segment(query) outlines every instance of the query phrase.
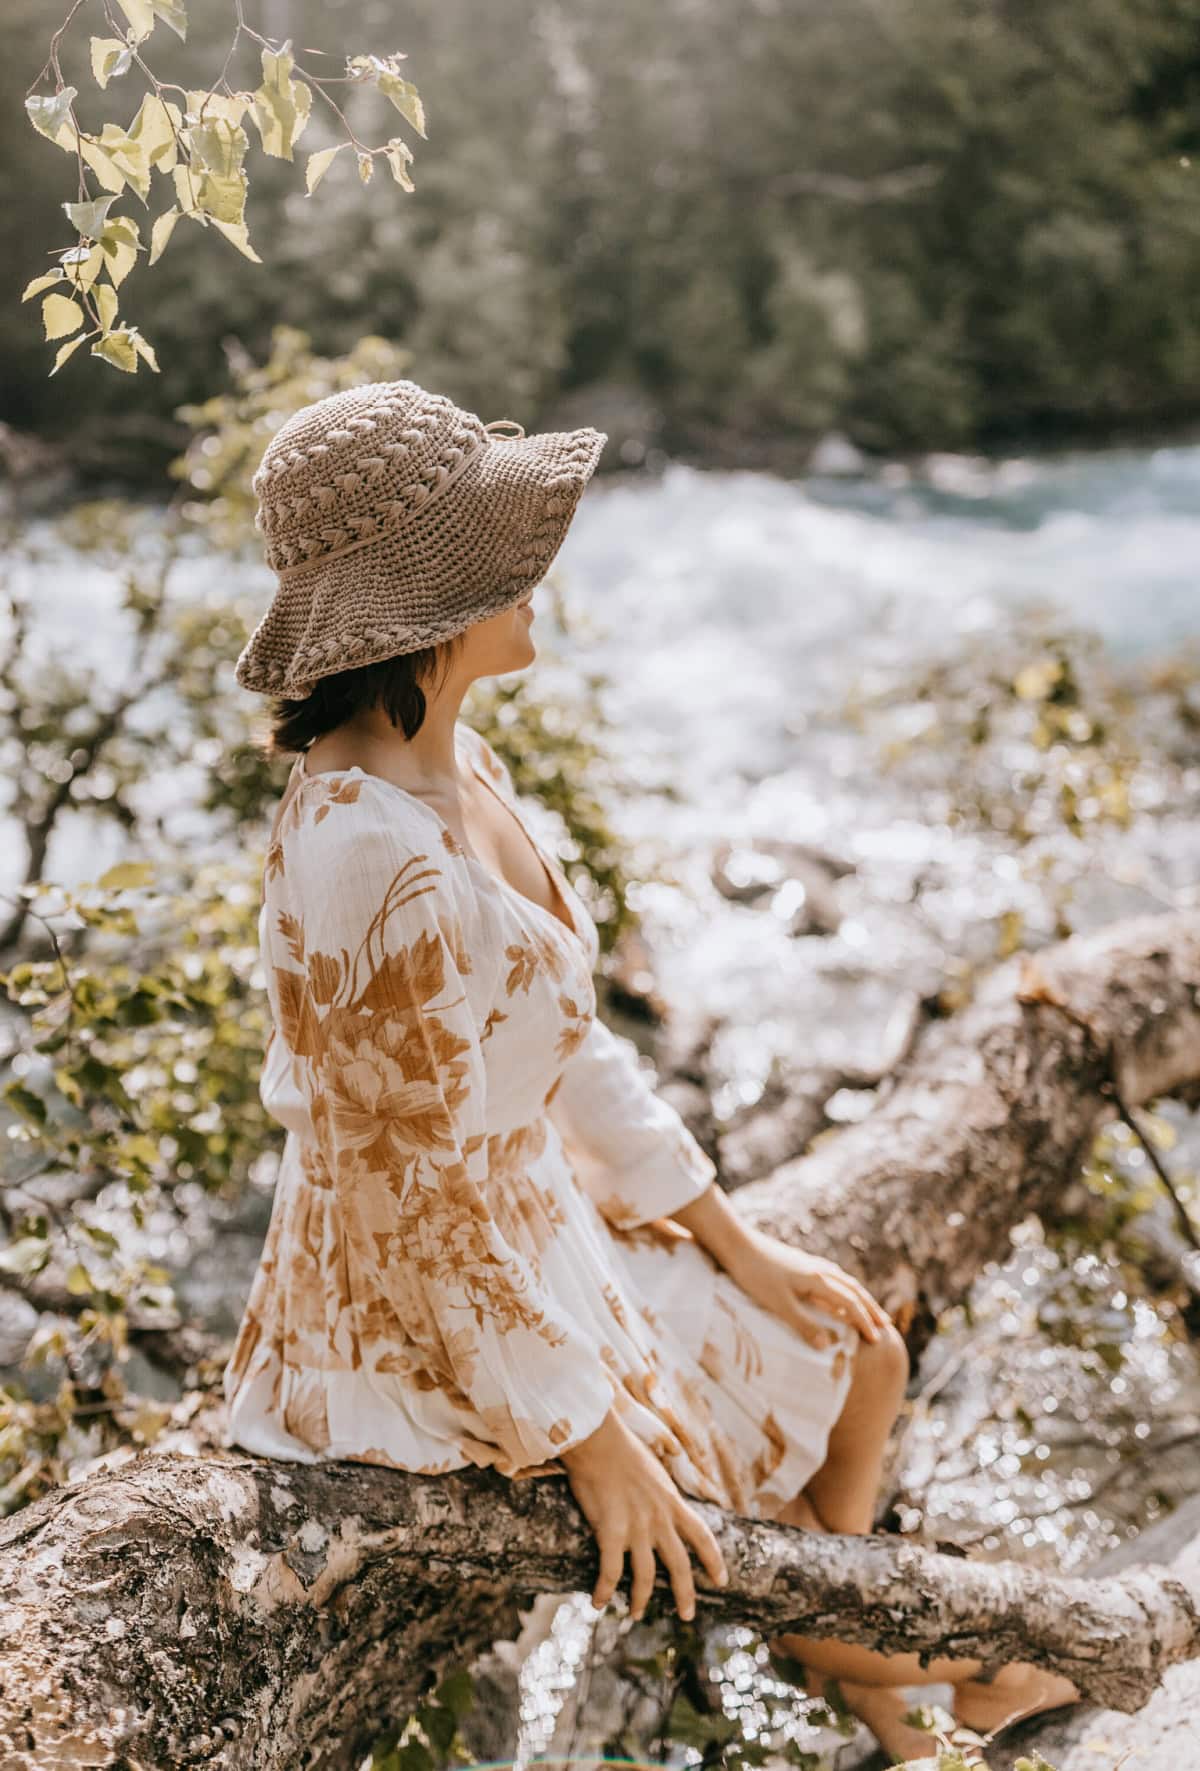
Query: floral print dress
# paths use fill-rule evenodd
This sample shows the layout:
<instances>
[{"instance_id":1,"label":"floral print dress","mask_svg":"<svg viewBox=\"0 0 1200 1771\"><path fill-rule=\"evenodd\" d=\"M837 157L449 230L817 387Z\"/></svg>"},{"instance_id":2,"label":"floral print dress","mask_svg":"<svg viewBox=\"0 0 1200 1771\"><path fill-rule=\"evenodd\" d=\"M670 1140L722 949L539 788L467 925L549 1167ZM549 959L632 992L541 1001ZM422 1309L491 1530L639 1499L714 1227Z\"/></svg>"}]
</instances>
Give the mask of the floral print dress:
<instances>
[{"instance_id":1,"label":"floral print dress","mask_svg":"<svg viewBox=\"0 0 1200 1771\"><path fill-rule=\"evenodd\" d=\"M555 1456L594 1433L613 1406L686 1492L749 1516L771 1517L819 1468L849 1385L854 1331L814 1306L810 1314L835 1336L823 1350L754 1302L670 1214L705 1193L716 1169L673 1108L650 1087L633 1044L615 1035L596 1013L597 926L563 871L529 831L508 768L479 732L457 723L457 757L506 805L545 866L563 914L545 910L467 852L438 813L416 795L358 767L308 774L299 758L266 853L259 931L272 1022L259 1089L266 1109L287 1131L266 1238L224 1379L231 1443L267 1456L304 1461L351 1459L428 1473L488 1464L515 1479L563 1472Z\"/></svg>"}]
</instances>

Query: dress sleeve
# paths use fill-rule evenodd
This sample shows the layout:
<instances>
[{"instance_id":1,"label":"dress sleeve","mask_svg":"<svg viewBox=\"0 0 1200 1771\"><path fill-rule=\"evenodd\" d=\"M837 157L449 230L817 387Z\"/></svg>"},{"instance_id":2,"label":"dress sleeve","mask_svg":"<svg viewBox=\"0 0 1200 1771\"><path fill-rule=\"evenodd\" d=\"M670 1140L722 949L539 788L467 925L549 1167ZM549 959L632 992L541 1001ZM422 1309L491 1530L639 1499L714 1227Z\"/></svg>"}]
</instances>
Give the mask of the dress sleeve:
<instances>
[{"instance_id":1,"label":"dress sleeve","mask_svg":"<svg viewBox=\"0 0 1200 1771\"><path fill-rule=\"evenodd\" d=\"M481 959L467 951L460 914L472 889L453 835L408 828L393 804L373 812L366 783L357 783L356 806L333 799L315 808L287 860L293 904L303 906L286 933L296 970L276 975L302 1088L308 1093L314 1133L334 1193L352 1272L344 1277L356 1360L368 1369L395 1370L398 1356L423 1388L439 1390L472 1435L506 1454L497 1467L511 1476L553 1458L596 1431L612 1405L614 1389L594 1343L563 1301L541 1288L530 1260L503 1237L489 1205L487 1079L480 1023L468 991L480 992Z\"/></svg>"},{"instance_id":2,"label":"dress sleeve","mask_svg":"<svg viewBox=\"0 0 1200 1771\"><path fill-rule=\"evenodd\" d=\"M569 1057L545 1109L560 1134L578 1180L603 1215L616 1228L631 1228L670 1214L702 1195L716 1178L716 1167L673 1107L648 1084L634 1043L616 1034L596 1015L583 1041Z\"/></svg>"}]
</instances>

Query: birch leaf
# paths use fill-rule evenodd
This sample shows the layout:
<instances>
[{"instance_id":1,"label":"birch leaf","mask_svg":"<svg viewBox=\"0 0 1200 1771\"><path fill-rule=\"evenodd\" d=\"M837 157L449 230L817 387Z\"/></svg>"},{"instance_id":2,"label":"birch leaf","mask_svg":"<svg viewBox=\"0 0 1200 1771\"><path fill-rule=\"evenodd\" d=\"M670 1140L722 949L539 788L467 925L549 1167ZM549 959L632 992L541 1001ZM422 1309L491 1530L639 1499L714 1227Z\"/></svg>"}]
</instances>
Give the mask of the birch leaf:
<instances>
[{"instance_id":1,"label":"birch leaf","mask_svg":"<svg viewBox=\"0 0 1200 1771\"><path fill-rule=\"evenodd\" d=\"M60 254L60 263L67 279L77 291L85 291L91 288L103 267L105 254L99 244L89 248L81 245Z\"/></svg>"},{"instance_id":2,"label":"birch leaf","mask_svg":"<svg viewBox=\"0 0 1200 1771\"><path fill-rule=\"evenodd\" d=\"M224 221L214 216L210 216L213 225L219 229L247 258L256 263L262 263L261 259L249 242L248 231L246 223L232 224Z\"/></svg>"},{"instance_id":3,"label":"birch leaf","mask_svg":"<svg viewBox=\"0 0 1200 1771\"><path fill-rule=\"evenodd\" d=\"M139 44L152 32L155 22L155 11L150 0L118 0L119 5L129 22L134 42Z\"/></svg>"},{"instance_id":4,"label":"birch leaf","mask_svg":"<svg viewBox=\"0 0 1200 1771\"><path fill-rule=\"evenodd\" d=\"M92 169L103 188L118 195L124 188L126 182L125 175L107 151L96 141L81 136L79 147L82 157Z\"/></svg>"},{"instance_id":5,"label":"birch leaf","mask_svg":"<svg viewBox=\"0 0 1200 1771\"><path fill-rule=\"evenodd\" d=\"M129 45L120 39L91 37L90 42L92 72L97 84L102 90L106 88L109 79L118 77L127 71L132 59L132 51Z\"/></svg>"},{"instance_id":6,"label":"birch leaf","mask_svg":"<svg viewBox=\"0 0 1200 1771\"><path fill-rule=\"evenodd\" d=\"M94 341L91 347L91 354L100 356L125 372L136 373L138 359L131 333L128 328L122 328L102 336Z\"/></svg>"},{"instance_id":7,"label":"birch leaf","mask_svg":"<svg viewBox=\"0 0 1200 1771\"><path fill-rule=\"evenodd\" d=\"M170 26L182 40L186 40L187 20L185 8L181 0L150 0L154 15Z\"/></svg>"},{"instance_id":8,"label":"birch leaf","mask_svg":"<svg viewBox=\"0 0 1200 1771\"><path fill-rule=\"evenodd\" d=\"M253 95L242 91L231 95L218 94L208 90L195 89L187 92L186 120L189 126L203 127L219 121L234 129L239 126L247 108L253 104Z\"/></svg>"},{"instance_id":9,"label":"birch leaf","mask_svg":"<svg viewBox=\"0 0 1200 1771\"><path fill-rule=\"evenodd\" d=\"M63 337L75 331L83 324L85 317L83 308L73 298L60 294L50 294L45 298L42 311L46 339L51 340Z\"/></svg>"},{"instance_id":10,"label":"birch leaf","mask_svg":"<svg viewBox=\"0 0 1200 1771\"><path fill-rule=\"evenodd\" d=\"M262 53L263 83L253 95L253 115L261 136L264 153L292 161L292 149L309 120L312 98L311 88L304 82L297 83L292 77L294 61L289 40L277 54L264 47Z\"/></svg>"},{"instance_id":11,"label":"birch leaf","mask_svg":"<svg viewBox=\"0 0 1200 1771\"><path fill-rule=\"evenodd\" d=\"M110 284L97 284L94 295L102 329L105 333L112 329L118 310L118 297L116 289Z\"/></svg>"},{"instance_id":12,"label":"birch leaf","mask_svg":"<svg viewBox=\"0 0 1200 1771\"><path fill-rule=\"evenodd\" d=\"M81 332L76 336L61 346L56 355L53 367L50 372L51 377L64 364L73 353L85 340L87 336L86 332Z\"/></svg>"},{"instance_id":13,"label":"birch leaf","mask_svg":"<svg viewBox=\"0 0 1200 1771\"><path fill-rule=\"evenodd\" d=\"M60 269L34 279L27 285L21 298L24 301L64 280L63 273Z\"/></svg>"},{"instance_id":14,"label":"birch leaf","mask_svg":"<svg viewBox=\"0 0 1200 1771\"><path fill-rule=\"evenodd\" d=\"M38 131L64 149L71 150L75 147L75 131L70 119L70 109L77 94L77 88L66 86L57 94L26 97L25 108L31 122Z\"/></svg>"},{"instance_id":15,"label":"birch leaf","mask_svg":"<svg viewBox=\"0 0 1200 1771\"><path fill-rule=\"evenodd\" d=\"M164 174L174 169L178 159L177 132L182 130L183 122L182 114L177 106L160 98L157 94L147 92L128 130L128 139L137 144L146 163Z\"/></svg>"},{"instance_id":16,"label":"birch leaf","mask_svg":"<svg viewBox=\"0 0 1200 1771\"><path fill-rule=\"evenodd\" d=\"M357 155L357 161L360 180L364 185L369 183L373 174L374 163L372 154L359 151Z\"/></svg>"},{"instance_id":17,"label":"birch leaf","mask_svg":"<svg viewBox=\"0 0 1200 1771\"><path fill-rule=\"evenodd\" d=\"M135 263L139 244L138 226L128 216L118 216L106 223L98 240L105 254L105 265L114 286L119 286Z\"/></svg>"},{"instance_id":18,"label":"birch leaf","mask_svg":"<svg viewBox=\"0 0 1200 1771\"><path fill-rule=\"evenodd\" d=\"M96 238L104 224L113 199L111 195L106 197L78 203L64 203L62 207L75 228L84 238Z\"/></svg>"},{"instance_id":19,"label":"birch leaf","mask_svg":"<svg viewBox=\"0 0 1200 1771\"><path fill-rule=\"evenodd\" d=\"M150 250L147 263L152 266L165 250L181 212L178 206L174 206L156 219L152 228Z\"/></svg>"},{"instance_id":20,"label":"birch leaf","mask_svg":"<svg viewBox=\"0 0 1200 1771\"><path fill-rule=\"evenodd\" d=\"M155 351L135 327L131 331L135 350L138 356L148 363L152 370L157 373L159 368Z\"/></svg>"},{"instance_id":21,"label":"birch leaf","mask_svg":"<svg viewBox=\"0 0 1200 1771\"><path fill-rule=\"evenodd\" d=\"M343 142L333 147L318 151L309 156L306 166L306 188L309 195L314 191L334 159L349 143Z\"/></svg>"}]
</instances>

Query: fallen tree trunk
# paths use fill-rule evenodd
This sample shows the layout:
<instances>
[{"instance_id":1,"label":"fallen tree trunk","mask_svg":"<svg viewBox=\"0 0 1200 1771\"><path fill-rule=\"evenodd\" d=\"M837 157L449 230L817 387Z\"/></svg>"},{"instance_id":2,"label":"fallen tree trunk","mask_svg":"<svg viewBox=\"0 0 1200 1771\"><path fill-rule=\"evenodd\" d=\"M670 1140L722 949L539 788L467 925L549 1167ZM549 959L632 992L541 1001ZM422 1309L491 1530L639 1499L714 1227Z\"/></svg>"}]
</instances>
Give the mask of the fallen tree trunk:
<instances>
[{"instance_id":1,"label":"fallen tree trunk","mask_svg":"<svg viewBox=\"0 0 1200 1771\"><path fill-rule=\"evenodd\" d=\"M491 1640L519 1630L517 1606L539 1592L588 1590L596 1557L563 1479L512 1482L485 1470L432 1478L358 1466L285 1466L243 1456L189 1458L156 1452L46 1499L0 1528L5 1569L4 1766L203 1765L242 1771L310 1765L350 1770L397 1712L416 1700L432 1667L466 1662ZM1057 1579L1009 1565L967 1562L887 1538L834 1538L735 1517L696 1502L721 1542L732 1576L728 1590L712 1589L698 1570L698 1613L706 1624L727 1618L772 1633L791 1628L894 1649L1035 1657L1061 1667L1096 1699L1126 1710L1144 1702L1170 1665L1200 1653L1200 1595L1158 1570L1137 1569L1106 1581Z\"/></svg>"},{"instance_id":2,"label":"fallen tree trunk","mask_svg":"<svg viewBox=\"0 0 1200 1771\"><path fill-rule=\"evenodd\" d=\"M1115 1112L1117 1098L1134 1107L1173 1093L1194 1101L1200 1080L1200 913L1186 912L1133 919L1006 963L985 976L972 1002L954 1018L931 1024L875 1111L804 1156L736 1190L738 1212L773 1235L837 1259L867 1280L899 1319L931 1318L962 1298L985 1262L1005 1257L1013 1224L1051 1205L1074 1178L1101 1124Z\"/></svg>"},{"instance_id":3,"label":"fallen tree trunk","mask_svg":"<svg viewBox=\"0 0 1200 1771\"><path fill-rule=\"evenodd\" d=\"M512 1483L479 1470L431 1479L352 1464L286 1465L210 1449L196 1422L190 1456L163 1447L52 1494L0 1526L0 1731L6 1768L223 1766L233 1771L353 1770L372 1739L450 1664L466 1664L493 1639L517 1633L519 1603L539 1591L587 1591L595 1573L595 1547L562 1477ZM736 1197L740 1208L784 1237L832 1252L910 1312L937 1309L961 1295L983 1261L1006 1250L1008 1229L1071 1178L1118 1089L1128 1105L1195 1088L1200 1078L1200 916L1141 919L996 970L961 1016L929 1029L891 1093L869 1119ZM1030 1659L1065 1670L1089 1695L1122 1710L1142 1704L1171 1664L1200 1655L1200 1590L1160 1570L1133 1569L1112 1580L1061 1580L1018 1567L939 1556L890 1538L820 1538L704 1508L732 1569L730 1587L715 1593L696 1575L705 1618L831 1635L888 1649Z\"/></svg>"}]
</instances>

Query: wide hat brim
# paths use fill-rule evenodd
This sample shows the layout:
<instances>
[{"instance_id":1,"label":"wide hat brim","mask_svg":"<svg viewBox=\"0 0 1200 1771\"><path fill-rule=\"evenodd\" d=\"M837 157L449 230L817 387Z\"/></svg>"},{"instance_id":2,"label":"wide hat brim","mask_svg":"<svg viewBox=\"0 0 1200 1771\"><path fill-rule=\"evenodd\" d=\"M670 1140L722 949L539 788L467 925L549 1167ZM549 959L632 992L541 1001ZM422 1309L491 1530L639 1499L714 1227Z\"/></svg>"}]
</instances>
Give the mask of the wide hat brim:
<instances>
[{"instance_id":1,"label":"wide hat brim","mask_svg":"<svg viewBox=\"0 0 1200 1771\"><path fill-rule=\"evenodd\" d=\"M558 552L608 437L606 432L583 428L518 437L488 433L467 466L412 519L394 532L280 579L271 605L236 662L234 679L245 689L278 697L303 698L322 677L432 645L516 603L544 577Z\"/></svg>"}]
</instances>

